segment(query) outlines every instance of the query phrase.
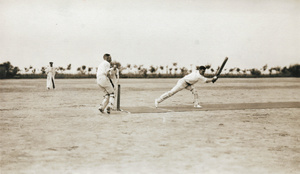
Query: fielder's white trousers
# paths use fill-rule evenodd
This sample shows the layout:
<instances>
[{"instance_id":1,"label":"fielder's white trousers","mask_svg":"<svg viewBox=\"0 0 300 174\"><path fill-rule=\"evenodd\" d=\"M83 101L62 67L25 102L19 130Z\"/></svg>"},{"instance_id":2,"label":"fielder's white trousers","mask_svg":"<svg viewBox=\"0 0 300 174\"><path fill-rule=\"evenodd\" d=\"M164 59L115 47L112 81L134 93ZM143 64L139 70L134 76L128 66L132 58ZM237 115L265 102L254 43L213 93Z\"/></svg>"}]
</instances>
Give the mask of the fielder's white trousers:
<instances>
[{"instance_id":1,"label":"fielder's white trousers","mask_svg":"<svg viewBox=\"0 0 300 174\"><path fill-rule=\"evenodd\" d=\"M53 88L54 90L55 86L54 77L53 75L47 75L47 87L48 89Z\"/></svg>"},{"instance_id":2,"label":"fielder's white trousers","mask_svg":"<svg viewBox=\"0 0 300 174\"><path fill-rule=\"evenodd\" d=\"M178 80L177 84L169 91L161 95L157 100L158 103L160 103L167 99L168 98L172 96L178 92L184 89L190 90L194 95L194 102L198 102L198 95L196 90L194 86L194 85L189 84L183 79L179 79L181 80Z\"/></svg>"}]
</instances>

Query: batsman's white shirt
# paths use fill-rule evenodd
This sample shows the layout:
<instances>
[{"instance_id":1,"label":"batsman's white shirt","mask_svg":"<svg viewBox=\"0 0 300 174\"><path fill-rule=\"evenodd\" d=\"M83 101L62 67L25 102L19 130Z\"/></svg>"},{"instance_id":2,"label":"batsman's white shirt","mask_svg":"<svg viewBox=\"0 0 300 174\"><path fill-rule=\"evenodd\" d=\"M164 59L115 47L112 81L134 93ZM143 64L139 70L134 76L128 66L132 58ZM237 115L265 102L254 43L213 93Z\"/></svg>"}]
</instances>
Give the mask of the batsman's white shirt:
<instances>
[{"instance_id":1,"label":"batsman's white shirt","mask_svg":"<svg viewBox=\"0 0 300 174\"><path fill-rule=\"evenodd\" d=\"M187 83L192 85L196 83L200 80L203 82L206 82L207 80L207 78L206 78L199 73L199 70L197 70L193 72L183 77L183 78Z\"/></svg>"},{"instance_id":2,"label":"batsman's white shirt","mask_svg":"<svg viewBox=\"0 0 300 174\"><path fill-rule=\"evenodd\" d=\"M105 60L106 61L101 62L99 66L98 67L97 74L97 78L104 75L107 76L107 74L110 69L110 63Z\"/></svg>"},{"instance_id":3,"label":"batsman's white shirt","mask_svg":"<svg viewBox=\"0 0 300 174\"><path fill-rule=\"evenodd\" d=\"M110 63L105 60L106 61L104 61L98 66L97 75L97 83L105 92L109 93L113 93L114 91L114 90L110 81L107 76L108 73L110 69Z\"/></svg>"}]
</instances>

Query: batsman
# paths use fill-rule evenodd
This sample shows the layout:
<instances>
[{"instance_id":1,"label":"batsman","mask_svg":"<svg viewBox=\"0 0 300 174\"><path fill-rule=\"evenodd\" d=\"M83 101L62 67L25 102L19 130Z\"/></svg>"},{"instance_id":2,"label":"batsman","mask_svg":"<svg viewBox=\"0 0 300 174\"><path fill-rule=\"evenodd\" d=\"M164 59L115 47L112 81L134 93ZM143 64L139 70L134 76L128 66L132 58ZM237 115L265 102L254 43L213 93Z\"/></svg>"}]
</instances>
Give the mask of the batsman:
<instances>
[{"instance_id":1,"label":"batsman","mask_svg":"<svg viewBox=\"0 0 300 174\"><path fill-rule=\"evenodd\" d=\"M220 74L228 59L227 57L226 57L221 67L213 78L209 79L205 77L204 76L206 69L206 67L202 66L201 66L195 71L185 76L179 80L178 81L176 85L169 91L161 95L159 98L155 99L155 107L157 108L159 104L160 103L172 96L178 92L184 89L190 90L192 93L194 97L194 107L197 108L201 108L200 103L199 105L198 94L196 88L193 86L199 81L201 81L205 83L213 83L217 81L218 77Z\"/></svg>"},{"instance_id":2,"label":"batsman","mask_svg":"<svg viewBox=\"0 0 300 174\"><path fill-rule=\"evenodd\" d=\"M104 54L103 59L105 60L98 65L97 76L97 83L98 85L105 94L102 102L100 105L99 110L102 114L106 110L109 115L112 109L114 105L114 100L115 96L114 91L115 91L114 86L115 86L113 82L110 77L114 69L115 68L110 68L110 64L112 59L110 55L111 54Z\"/></svg>"}]
</instances>

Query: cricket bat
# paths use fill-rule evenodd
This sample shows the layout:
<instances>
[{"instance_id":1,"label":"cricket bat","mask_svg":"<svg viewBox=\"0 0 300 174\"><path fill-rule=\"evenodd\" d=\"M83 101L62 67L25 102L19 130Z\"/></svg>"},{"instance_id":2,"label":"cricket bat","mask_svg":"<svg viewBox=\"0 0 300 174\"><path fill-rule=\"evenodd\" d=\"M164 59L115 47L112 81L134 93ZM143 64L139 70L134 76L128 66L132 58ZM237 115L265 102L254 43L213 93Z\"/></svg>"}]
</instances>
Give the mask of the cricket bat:
<instances>
[{"instance_id":1,"label":"cricket bat","mask_svg":"<svg viewBox=\"0 0 300 174\"><path fill-rule=\"evenodd\" d=\"M226 57L223 62L221 66L218 71L217 71L215 76L217 76L218 77L221 73L228 59L228 57Z\"/></svg>"}]
</instances>

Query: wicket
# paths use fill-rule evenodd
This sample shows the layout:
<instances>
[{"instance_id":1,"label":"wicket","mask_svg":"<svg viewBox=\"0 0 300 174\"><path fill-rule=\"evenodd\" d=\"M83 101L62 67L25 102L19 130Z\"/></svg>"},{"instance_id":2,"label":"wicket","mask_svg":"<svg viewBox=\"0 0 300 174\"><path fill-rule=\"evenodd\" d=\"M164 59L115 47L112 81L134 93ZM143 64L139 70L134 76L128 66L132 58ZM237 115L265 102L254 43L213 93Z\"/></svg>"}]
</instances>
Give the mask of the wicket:
<instances>
[{"instance_id":1,"label":"wicket","mask_svg":"<svg viewBox=\"0 0 300 174\"><path fill-rule=\"evenodd\" d=\"M120 88L121 88L120 84L118 84L117 93L117 111L121 111L120 106L120 94L121 92Z\"/></svg>"}]
</instances>

